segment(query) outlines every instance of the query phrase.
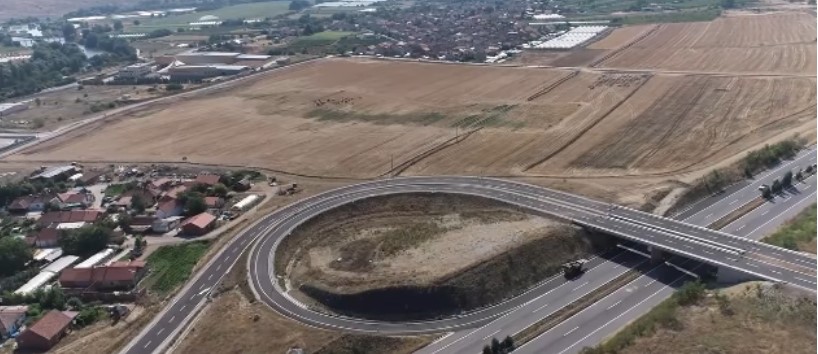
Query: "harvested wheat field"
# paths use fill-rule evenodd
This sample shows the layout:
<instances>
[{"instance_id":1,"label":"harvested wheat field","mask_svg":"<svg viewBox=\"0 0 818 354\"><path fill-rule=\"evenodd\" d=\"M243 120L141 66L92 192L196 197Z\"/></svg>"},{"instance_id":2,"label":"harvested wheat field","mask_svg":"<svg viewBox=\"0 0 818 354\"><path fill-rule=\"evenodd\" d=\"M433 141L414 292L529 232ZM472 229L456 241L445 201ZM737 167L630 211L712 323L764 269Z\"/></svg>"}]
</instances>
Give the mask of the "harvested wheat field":
<instances>
[{"instance_id":1,"label":"harvested wheat field","mask_svg":"<svg viewBox=\"0 0 818 354\"><path fill-rule=\"evenodd\" d=\"M594 170L601 174L624 170L639 174L659 174L665 172L686 170L697 166L702 168L747 150L781 132L796 130L808 135L814 126L816 81L810 78L763 78L696 76L654 76L624 104L580 138L562 154L530 171L544 173L560 169L585 171Z\"/></svg>"},{"instance_id":2,"label":"harvested wheat field","mask_svg":"<svg viewBox=\"0 0 818 354\"><path fill-rule=\"evenodd\" d=\"M635 42L629 47L616 53L596 66L604 67L715 72L800 74L813 75L816 71L816 17L800 12L777 12L756 14L736 13L718 18L710 22L660 24L658 29L640 39L634 28L626 27L615 31L611 36L617 38L616 42L620 42L625 33L634 35Z\"/></svg>"},{"instance_id":3,"label":"harvested wheat field","mask_svg":"<svg viewBox=\"0 0 818 354\"><path fill-rule=\"evenodd\" d=\"M808 134L815 131L809 120L815 116L815 78L691 75L487 66L336 58L325 59L272 72L237 87L157 105L84 128L9 157L12 161L173 162L187 162L259 167L305 175L370 178L393 172L410 175L449 174L476 174L563 177L609 177L643 175L690 176L761 143L797 131Z\"/></svg>"}]
</instances>

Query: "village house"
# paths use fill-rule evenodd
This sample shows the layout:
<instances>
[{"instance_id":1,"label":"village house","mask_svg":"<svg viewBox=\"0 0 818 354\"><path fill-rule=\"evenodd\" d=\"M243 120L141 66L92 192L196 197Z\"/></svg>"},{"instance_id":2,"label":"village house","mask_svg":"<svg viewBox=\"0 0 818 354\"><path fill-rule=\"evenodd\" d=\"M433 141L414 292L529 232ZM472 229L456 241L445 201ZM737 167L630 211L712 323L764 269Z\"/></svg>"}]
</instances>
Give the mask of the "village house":
<instances>
[{"instance_id":1,"label":"village house","mask_svg":"<svg viewBox=\"0 0 818 354\"><path fill-rule=\"evenodd\" d=\"M0 341L2 341L15 336L24 323L26 318L26 313L28 310L28 306L0 306Z\"/></svg>"},{"instance_id":2,"label":"village house","mask_svg":"<svg viewBox=\"0 0 818 354\"><path fill-rule=\"evenodd\" d=\"M215 224L216 217L209 213L204 212L186 219L181 225L182 233L186 235L197 236L203 235L212 230Z\"/></svg>"},{"instance_id":3,"label":"village house","mask_svg":"<svg viewBox=\"0 0 818 354\"><path fill-rule=\"evenodd\" d=\"M51 200L51 203L58 205L61 209L82 208L86 208L92 205L94 201L94 197L92 193L74 192L68 192L66 193L61 193Z\"/></svg>"},{"instance_id":4,"label":"village house","mask_svg":"<svg viewBox=\"0 0 818 354\"><path fill-rule=\"evenodd\" d=\"M209 186L212 186L218 184L220 180L220 175L212 174L199 174L194 181L195 184L201 184Z\"/></svg>"},{"instance_id":5,"label":"village house","mask_svg":"<svg viewBox=\"0 0 818 354\"><path fill-rule=\"evenodd\" d=\"M25 350L46 351L55 346L68 330L73 320L79 314L76 312L51 310L39 320L20 334L16 339L19 348Z\"/></svg>"},{"instance_id":6,"label":"village house","mask_svg":"<svg viewBox=\"0 0 818 354\"><path fill-rule=\"evenodd\" d=\"M39 196L22 196L24 197L19 197L13 200L7 208L10 213L14 213L21 214L29 212L39 212L44 210L47 203L49 199L45 197Z\"/></svg>"},{"instance_id":7,"label":"village house","mask_svg":"<svg viewBox=\"0 0 818 354\"><path fill-rule=\"evenodd\" d=\"M48 227L53 226L57 228L59 224L68 223L76 223L80 222L89 223L94 223L101 219L104 214L102 211L94 210L72 210L70 211L53 211L43 214L38 221L38 224L43 227Z\"/></svg>"},{"instance_id":8,"label":"village house","mask_svg":"<svg viewBox=\"0 0 818 354\"><path fill-rule=\"evenodd\" d=\"M60 286L64 288L78 288L99 291L132 290L145 274L147 269L144 261L133 261L131 262L115 262L105 266L99 266L88 268L71 268L63 270L59 278Z\"/></svg>"},{"instance_id":9,"label":"village house","mask_svg":"<svg viewBox=\"0 0 818 354\"><path fill-rule=\"evenodd\" d=\"M60 234L60 230L53 228L43 228L31 235L26 237L26 242L30 245L39 248L48 248L57 246L59 240Z\"/></svg>"}]
</instances>

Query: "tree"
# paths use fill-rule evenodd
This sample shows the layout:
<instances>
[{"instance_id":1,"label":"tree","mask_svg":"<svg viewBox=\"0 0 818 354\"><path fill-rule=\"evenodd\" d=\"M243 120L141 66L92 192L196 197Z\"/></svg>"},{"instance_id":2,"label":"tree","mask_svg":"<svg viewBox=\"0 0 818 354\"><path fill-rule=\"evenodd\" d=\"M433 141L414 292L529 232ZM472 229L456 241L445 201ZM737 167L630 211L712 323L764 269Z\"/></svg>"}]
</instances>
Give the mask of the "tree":
<instances>
[{"instance_id":1,"label":"tree","mask_svg":"<svg viewBox=\"0 0 818 354\"><path fill-rule=\"evenodd\" d=\"M74 24L68 23L67 23L62 26L62 33L64 38L66 42L73 42L76 38L76 30L73 25Z\"/></svg>"},{"instance_id":2,"label":"tree","mask_svg":"<svg viewBox=\"0 0 818 354\"><path fill-rule=\"evenodd\" d=\"M736 7L735 0L722 0L721 4L722 8L727 9L731 9Z\"/></svg>"},{"instance_id":3,"label":"tree","mask_svg":"<svg viewBox=\"0 0 818 354\"><path fill-rule=\"evenodd\" d=\"M492 338L491 345L491 347L492 353L497 354L503 353L502 352L502 347L500 343L496 338Z\"/></svg>"},{"instance_id":4,"label":"tree","mask_svg":"<svg viewBox=\"0 0 818 354\"><path fill-rule=\"evenodd\" d=\"M795 179L800 182L803 181L804 178L803 173L800 169L795 175Z\"/></svg>"},{"instance_id":5,"label":"tree","mask_svg":"<svg viewBox=\"0 0 818 354\"><path fill-rule=\"evenodd\" d=\"M24 240L16 237L0 237L0 276L6 276L11 275L24 269L27 262L29 262L32 258L32 254L31 250Z\"/></svg>"},{"instance_id":6,"label":"tree","mask_svg":"<svg viewBox=\"0 0 818 354\"><path fill-rule=\"evenodd\" d=\"M47 309L65 310L66 300L65 295L60 287L52 287L47 290L44 290L39 297L38 301L42 308Z\"/></svg>"},{"instance_id":7,"label":"tree","mask_svg":"<svg viewBox=\"0 0 818 354\"><path fill-rule=\"evenodd\" d=\"M204 196L200 193L196 192L188 192L182 193L179 197L179 201L184 204L185 215L190 216L196 215L206 211L207 210L207 206L204 200Z\"/></svg>"},{"instance_id":8,"label":"tree","mask_svg":"<svg viewBox=\"0 0 818 354\"><path fill-rule=\"evenodd\" d=\"M142 23L138 20L134 20L133 23L134 26L138 26Z\"/></svg>"},{"instance_id":9,"label":"tree","mask_svg":"<svg viewBox=\"0 0 818 354\"><path fill-rule=\"evenodd\" d=\"M110 238L110 230L100 226L92 225L67 232L59 239L59 243L65 253L73 255L84 256L90 256L102 250L108 245Z\"/></svg>"},{"instance_id":10,"label":"tree","mask_svg":"<svg viewBox=\"0 0 818 354\"><path fill-rule=\"evenodd\" d=\"M309 1L303 0L292 0L289 5L289 10L294 11L299 11L310 6L310 5Z\"/></svg>"},{"instance_id":11,"label":"tree","mask_svg":"<svg viewBox=\"0 0 818 354\"><path fill-rule=\"evenodd\" d=\"M493 354L491 349L489 345L485 345L483 348L482 353L485 354Z\"/></svg>"},{"instance_id":12,"label":"tree","mask_svg":"<svg viewBox=\"0 0 818 354\"><path fill-rule=\"evenodd\" d=\"M146 208L146 204L142 196L138 194L133 194L131 202L131 206L137 214L140 214L144 213Z\"/></svg>"},{"instance_id":13,"label":"tree","mask_svg":"<svg viewBox=\"0 0 818 354\"><path fill-rule=\"evenodd\" d=\"M221 183L217 183L213 188L213 193L215 196L224 197L227 195L228 191L227 187L223 184Z\"/></svg>"},{"instance_id":14,"label":"tree","mask_svg":"<svg viewBox=\"0 0 818 354\"><path fill-rule=\"evenodd\" d=\"M144 252L144 248L147 244L147 240L146 242L143 237L140 235L135 238L134 242L134 246L133 253L138 254L142 254L143 250Z\"/></svg>"},{"instance_id":15,"label":"tree","mask_svg":"<svg viewBox=\"0 0 818 354\"><path fill-rule=\"evenodd\" d=\"M781 183L778 179L774 180L772 184L771 189L773 193L779 193L781 192L783 188Z\"/></svg>"},{"instance_id":16,"label":"tree","mask_svg":"<svg viewBox=\"0 0 818 354\"><path fill-rule=\"evenodd\" d=\"M506 352L510 352L514 350L515 348L515 344L513 339L511 336L507 336L503 341L501 344Z\"/></svg>"},{"instance_id":17,"label":"tree","mask_svg":"<svg viewBox=\"0 0 818 354\"><path fill-rule=\"evenodd\" d=\"M792 182L793 174L791 171L787 171L782 178L782 184L784 187L788 187L792 185Z\"/></svg>"},{"instance_id":18,"label":"tree","mask_svg":"<svg viewBox=\"0 0 818 354\"><path fill-rule=\"evenodd\" d=\"M114 20L113 26L114 30L118 32L122 31L124 27L123 28L123 24L121 20L116 20L115 22Z\"/></svg>"}]
</instances>

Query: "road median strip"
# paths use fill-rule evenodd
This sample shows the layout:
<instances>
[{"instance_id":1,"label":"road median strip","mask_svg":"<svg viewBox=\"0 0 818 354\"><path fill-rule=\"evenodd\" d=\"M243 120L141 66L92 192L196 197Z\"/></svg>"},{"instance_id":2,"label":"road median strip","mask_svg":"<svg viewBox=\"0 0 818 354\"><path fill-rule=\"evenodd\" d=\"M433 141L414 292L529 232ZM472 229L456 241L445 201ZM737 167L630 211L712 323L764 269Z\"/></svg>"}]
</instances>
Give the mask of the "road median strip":
<instances>
[{"instance_id":1,"label":"road median strip","mask_svg":"<svg viewBox=\"0 0 818 354\"><path fill-rule=\"evenodd\" d=\"M767 201L761 197L757 197L746 204L736 209L719 219L707 226L708 228L716 230L720 230L735 221L764 204Z\"/></svg>"}]
</instances>

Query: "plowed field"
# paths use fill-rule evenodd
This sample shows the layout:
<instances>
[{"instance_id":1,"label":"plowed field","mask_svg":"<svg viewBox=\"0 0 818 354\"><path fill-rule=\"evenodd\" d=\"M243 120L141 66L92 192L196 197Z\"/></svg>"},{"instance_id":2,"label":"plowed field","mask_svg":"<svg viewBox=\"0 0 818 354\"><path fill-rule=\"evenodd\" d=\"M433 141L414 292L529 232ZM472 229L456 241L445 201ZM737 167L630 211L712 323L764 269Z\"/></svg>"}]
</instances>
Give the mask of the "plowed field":
<instances>
[{"instance_id":1,"label":"plowed field","mask_svg":"<svg viewBox=\"0 0 818 354\"><path fill-rule=\"evenodd\" d=\"M708 22L661 24L658 30L608 59L598 66L604 67L716 72L736 72L806 74L813 75L816 71L816 18L806 13L784 12L783 13L741 14L730 15ZM611 36L611 42L622 42L622 39L639 31L630 26L616 30ZM595 45L608 47L605 38Z\"/></svg>"}]
</instances>

